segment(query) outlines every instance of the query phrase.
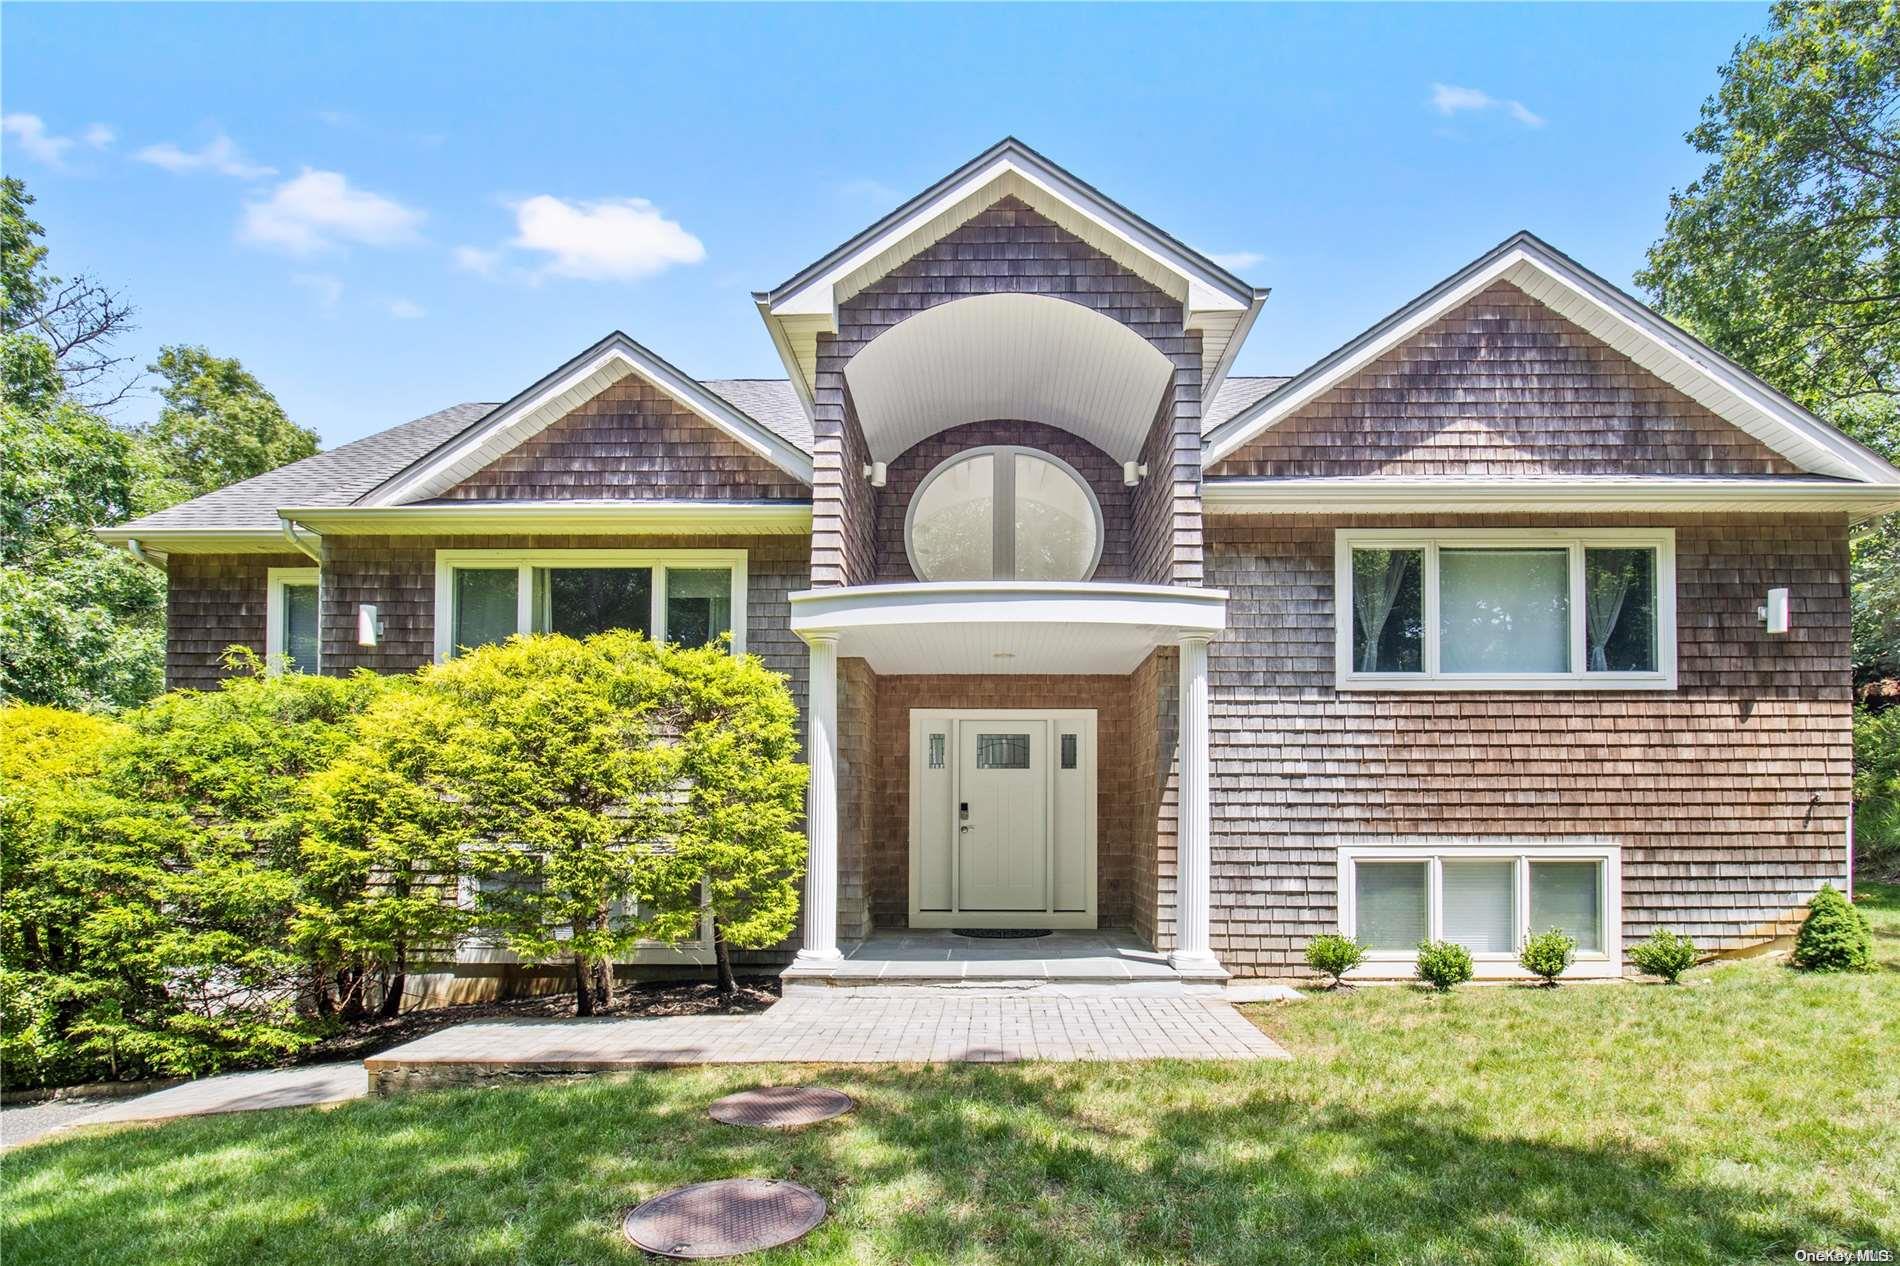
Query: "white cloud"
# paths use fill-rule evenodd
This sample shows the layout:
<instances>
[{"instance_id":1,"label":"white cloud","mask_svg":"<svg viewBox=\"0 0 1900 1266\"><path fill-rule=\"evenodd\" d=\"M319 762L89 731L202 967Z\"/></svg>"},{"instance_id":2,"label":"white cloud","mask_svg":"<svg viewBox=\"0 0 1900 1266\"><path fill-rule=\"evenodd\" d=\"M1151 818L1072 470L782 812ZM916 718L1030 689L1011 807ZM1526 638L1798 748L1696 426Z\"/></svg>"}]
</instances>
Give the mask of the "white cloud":
<instances>
[{"instance_id":1,"label":"white cloud","mask_svg":"<svg viewBox=\"0 0 1900 1266\"><path fill-rule=\"evenodd\" d=\"M1211 253L1207 257L1220 266L1230 271L1237 271L1256 266L1264 262L1265 256L1259 252L1249 251L1237 251L1224 253Z\"/></svg>"},{"instance_id":2,"label":"white cloud","mask_svg":"<svg viewBox=\"0 0 1900 1266\"><path fill-rule=\"evenodd\" d=\"M297 176L279 185L266 199L246 203L239 233L243 240L304 256L347 243L389 247L415 239L424 213L379 194L351 186L341 173L305 169Z\"/></svg>"},{"instance_id":3,"label":"white cloud","mask_svg":"<svg viewBox=\"0 0 1900 1266\"><path fill-rule=\"evenodd\" d=\"M460 269L485 277L493 277L501 261L501 252L497 250L489 250L467 245L455 247L452 254L455 265Z\"/></svg>"},{"instance_id":4,"label":"white cloud","mask_svg":"<svg viewBox=\"0 0 1900 1266\"><path fill-rule=\"evenodd\" d=\"M1431 86L1430 106L1440 114L1449 117L1462 112L1475 111L1503 110L1519 123L1532 128L1541 128L1547 121L1518 100L1497 98L1482 90L1434 82Z\"/></svg>"},{"instance_id":5,"label":"white cloud","mask_svg":"<svg viewBox=\"0 0 1900 1266\"><path fill-rule=\"evenodd\" d=\"M395 319L410 320L423 318L427 313L422 306L410 300L399 298L386 302L385 307L388 315Z\"/></svg>"},{"instance_id":6,"label":"white cloud","mask_svg":"<svg viewBox=\"0 0 1900 1266\"><path fill-rule=\"evenodd\" d=\"M248 161L230 138L221 132L196 151L187 151L171 141L144 147L134 155L134 159L179 174L206 170L243 180L256 180L275 175L276 168Z\"/></svg>"},{"instance_id":7,"label":"white cloud","mask_svg":"<svg viewBox=\"0 0 1900 1266\"><path fill-rule=\"evenodd\" d=\"M117 132L106 124L95 122L87 127L82 136L85 143L95 149L104 149L110 147L117 139Z\"/></svg>"},{"instance_id":8,"label":"white cloud","mask_svg":"<svg viewBox=\"0 0 1900 1266\"><path fill-rule=\"evenodd\" d=\"M513 205L517 221L516 247L547 255L543 274L590 280L632 280L649 276L676 264L693 264L705 259L705 246L675 221L667 220L650 201L637 198L570 203L550 195L539 195Z\"/></svg>"},{"instance_id":9,"label":"white cloud","mask_svg":"<svg viewBox=\"0 0 1900 1266\"><path fill-rule=\"evenodd\" d=\"M343 281L332 274L308 273L292 274L292 283L311 292L321 308L327 311L334 309L341 299L344 289Z\"/></svg>"},{"instance_id":10,"label":"white cloud","mask_svg":"<svg viewBox=\"0 0 1900 1266\"><path fill-rule=\"evenodd\" d=\"M62 167L65 153L76 143L72 138L53 135L47 131L44 121L37 115L26 113L9 113L0 117L0 133L11 138L18 149L33 159L51 167Z\"/></svg>"}]
</instances>

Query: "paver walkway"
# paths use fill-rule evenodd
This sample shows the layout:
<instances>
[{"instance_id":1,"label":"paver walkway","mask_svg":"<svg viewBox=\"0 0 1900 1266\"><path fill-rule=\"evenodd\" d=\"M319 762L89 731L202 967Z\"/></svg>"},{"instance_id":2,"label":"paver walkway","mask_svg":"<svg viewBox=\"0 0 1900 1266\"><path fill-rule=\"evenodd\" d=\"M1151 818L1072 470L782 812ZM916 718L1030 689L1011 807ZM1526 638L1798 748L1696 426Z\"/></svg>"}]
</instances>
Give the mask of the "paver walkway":
<instances>
[{"instance_id":1,"label":"paver walkway","mask_svg":"<svg viewBox=\"0 0 1900 1266\"><path fill-rule=\"evenodd\" d=\"M1287 1053L1222 1000L1191 997L1068 997L935 994L911 990L838 989L830 996L787 998L760 1015L632 1020L474 1022L438 1032L366 1060L373 1086L384 1090L512 1072L577 1072L652 1065L771 1062L1000 1062L1021 1060L1286 1059Z\"/></svg>"}]
</instances>

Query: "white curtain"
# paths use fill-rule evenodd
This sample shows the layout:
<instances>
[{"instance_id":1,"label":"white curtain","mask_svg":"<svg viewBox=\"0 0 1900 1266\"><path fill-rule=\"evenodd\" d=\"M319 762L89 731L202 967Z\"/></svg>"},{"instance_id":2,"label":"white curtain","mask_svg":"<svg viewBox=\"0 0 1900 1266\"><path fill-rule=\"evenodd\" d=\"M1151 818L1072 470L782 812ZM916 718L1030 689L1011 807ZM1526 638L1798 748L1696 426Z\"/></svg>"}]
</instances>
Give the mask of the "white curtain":
<instances>
[{"instance_id":1,"label":"white curtain","mask_svg":"<svg viewBox=\"0 0 1900 1266\"><path fill-rule=\"evenodd\" d=\"M1586 618L1589 648L1589 671L1608 671L1607 644L1616 628L1635 575L1639 550L1591 550L1587 552L1586 575Z\"/></svg>"},{"instance_id":2,"label":"white curtain","mask_svg":"<svg viewBox=\"0 0 1900 1266\"><path fill-rule=\"evenodd\" d=\"M1444 938L1475 952L1509 952L1515 949L1515 860L1449 859L1442 862L1441 897Z\"/></svg>"},{"instance_id":3,"label":"white curtain","mask_svg":"<svg viewBox=\"0 0 1900 1266\"><path fill-rule=\"evenodd\" d=\"M1363 672L1378 671L1378 653L1381 636L1417 551L1375 550L1353 551L1353 604L1365 639L1358 668Z\"/></svg>"}]
</instances>

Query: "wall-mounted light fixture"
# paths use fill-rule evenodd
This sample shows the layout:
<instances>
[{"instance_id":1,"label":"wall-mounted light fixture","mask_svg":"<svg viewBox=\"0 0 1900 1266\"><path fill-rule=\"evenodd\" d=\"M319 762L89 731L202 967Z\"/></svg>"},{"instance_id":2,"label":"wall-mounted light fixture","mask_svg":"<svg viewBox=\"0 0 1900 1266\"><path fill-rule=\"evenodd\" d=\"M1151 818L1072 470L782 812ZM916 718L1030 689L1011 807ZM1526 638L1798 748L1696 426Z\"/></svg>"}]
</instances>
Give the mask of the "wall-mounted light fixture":
<instances>
[{"instance_id":1,"label":"wall-mounted light fixture","mask_svg":"<svg viewBox=\"0 0 1900 1266\"><path fill-rule=\"evenodd\" d=\"M1147 464L1134 461L1125 461L1122 468L1124 486L1133 487L1137 485L1141 479L1147 477L1149 469Z\"/></svg>"},{"instance_id":2,"label":"wall-mounted light fixture","mask_svg":"<svg viewBox=\"0 0 1900 1266\"><path fill-rule=\"evenodd\" d=\"M887 463L879 460L863 465L863 473L874 488L882 488L886 486L887 480Z\"/></svg>"},{"instance_id":3,"label":"wall-mounted light fixture","mask_svg":"<svg viewBox=\"0 0 1900 1266\"><path fill-rule=\"evenodd\" d=\"M1790 630L1789 588L1773 588L1768 591L1765 604L1758 608L1758 616L1769 635L1786 635Z\"/></svg>"},{"instance_id":4,"label":"wall-mounted light fixture","mask_svg":"<svg viewBox=\"0 0 1900 1266\"><path fill-rule=\"evenodd\" d=\"M379 646L385 627L375 604L359 604L357 626L357 644L366 647Z\"/></svg>"}]
</instances>

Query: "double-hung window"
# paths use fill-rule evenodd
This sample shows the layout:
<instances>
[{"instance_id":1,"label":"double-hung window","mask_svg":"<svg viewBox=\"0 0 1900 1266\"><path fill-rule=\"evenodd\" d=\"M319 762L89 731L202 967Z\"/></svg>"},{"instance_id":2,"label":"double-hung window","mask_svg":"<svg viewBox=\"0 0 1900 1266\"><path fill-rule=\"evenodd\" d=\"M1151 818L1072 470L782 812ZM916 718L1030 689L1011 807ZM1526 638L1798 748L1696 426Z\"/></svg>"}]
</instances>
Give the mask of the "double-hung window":
<instances>
[{"instance_id":1,"label":"double-hung window","mask_svg":"<svg viewBox=\"0 0 1900 1266\"><path fill-rule=\"evenodd\" d=\"M319 672L320 648L319 618L320 569L311 568L268 568L267 584L265 656L269 671Z\"/></svg>"},{"instance_id":2,"label":"double-hung window","mask_svg":"<svg viewBox=\"0 0 1900 1266\"><path fill-rule=\"evenodd\" d=\"M1339 851L1340 926L1343 934L1356 937L1366 948L1371 975L1409 973L1420 941L1451 940L1470 951L1483 974L1518 974L1512 963L1528 936L1559 929L1578 942L1571 975L1617 975L1620 971L1620 851L1615 845L1589 841L1398 841L1342 846Z\"/></svg>"},{"instance_id":3,"label":"double-hung window","mask_svg":"<svg viewBox=\"0 0 1900 1266\"><path fill-rule=\"evenodd\" d=\"M435 652L438 663L463 650L500 642L517 633L553 632L581 638L614 629L630 629L654 639L686 646L704 646L729 633L736 653L744 651L746 554L743 550L662 551L577 549L569 550L437 550Z\"/></svg>"},{"instance_id":4,"label":"double-hung window","mask_svg":"<svg viewBox=\"0 0 1900 1266\"><path fill-rule=\"evenodd\" d=\"M1397 530L1343 529L1336 533L1336 682L1341 689L1671 689L1676 681L1674 532L1668 529L1546 530L1542 529Z\"/></svg>"}]
</instances>

